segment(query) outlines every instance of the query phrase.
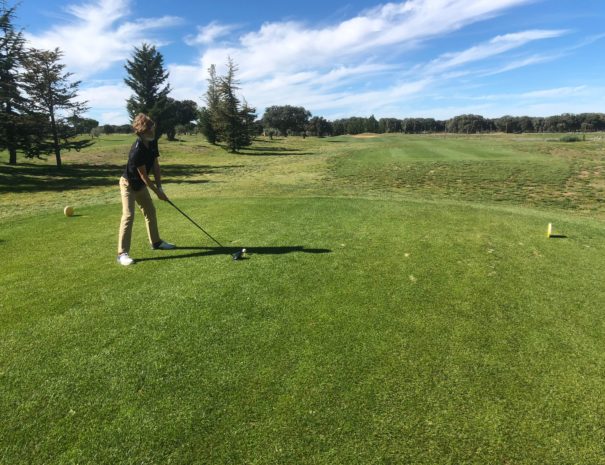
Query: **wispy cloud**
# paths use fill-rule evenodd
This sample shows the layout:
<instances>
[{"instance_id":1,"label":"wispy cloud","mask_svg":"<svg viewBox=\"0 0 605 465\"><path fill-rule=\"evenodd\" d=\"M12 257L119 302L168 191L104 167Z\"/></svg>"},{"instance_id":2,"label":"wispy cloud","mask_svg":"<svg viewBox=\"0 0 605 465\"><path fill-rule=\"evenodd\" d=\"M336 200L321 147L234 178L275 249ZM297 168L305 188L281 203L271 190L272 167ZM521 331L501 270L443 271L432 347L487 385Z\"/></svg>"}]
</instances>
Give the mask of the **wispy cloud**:
<instances>
[{"instance_id":1,"label":"wispy cloud","mask_svg":"<svg viewBox=\"0 0 605 465\"><path fill-rule=\"evenodd\" d=\"M382 56L401 52L417 45L420 41L450 33L474 22L483 20L511 7L528 3L532 0L410 0L405 2L385 4L334 25L318 28L308 27L303 23L293 21L266 23L259 30L246 33L228 47L210 48L204 51L201 61L206 68L213 63L223 63L229 54L241 66L242 79L257 79L280 72L346 64L368 54Z\"/></svg>"},{"instance_id":2,"label":"wispy cloud","mask_svg":"<svg viewBox=\"0 0 605 465\"><path fill-rule=\"evenodd\" d=\"M513 94L494 96L498 101L493 110L485 116L500 116L504 114L539 116L548 116L566 112L571 113L581 113L599 111L605 104L605 93L603 87L582 85L563 87L539 89L532 91Z\"/></svg>"},{"instance_id":3,"label":"wispy cloud","mask_svg":"<svg viewBox=\"0 0 605 465\"><path fill-rule=\"evenodd\" d=\"M67 6L66 11L70 20L66 24L58 25L39 35L28 34L27 38L32 47L47 49L60 48L64 53L63 61L78 78L86 78L111 67L118 62L123 62L131 53L134 46L138 46L143 42L161 45L162 40L157 37L156 32L183 23L180 18L173 16L165 16L157 18L145 18L132 21L125 20L130 14L130 0L98 0L90 3Z\"/></svg>"},{"instance_id":4,"label":"wispy cloud","mask_svg":"<svg viewBox=\"0 0 605 465\"><path fill-rule=\"evenodd\" d=\"M198 26L198 31L197 35L193 36L190 35L185 37L185 43L190 46L203 45L209 45L213 43L218 39L227 36L239 27L235 25L222 24L214 21L206 26Z\"/></svg>"},{"instance_id":5,"label":"wispy cloud","mask_svg":"<svg viewBox=\"0 0 605 465\"><path fill-rule=\"evenodd\" d=\"M605 38L605 33L601 33L601 34L592 35L583 39L582 41L572 46L568 47L565 48L566 51L570 51L578 49L592 44Z\"/></svg>"},{"instance_id":6,"label":"wispy cloud","mask_svg":"<svg viewBox=\"0 0 605 465\"><path fill-rule=\"evenodd\" d=\"M564 97L578 96L586 93L588 86L582 85L583 86L567 87L563 87L527 92L519 94L520 98L533 99L548 99Z\"/></svg>"},{"instance_id":7,"label":"wispy cloud","mask_svg":"<svg viewBox=\"0 0 605 465\"><path fill-rule=\"evenodd\" d=\"M444 54L423 67L424 71L432 74L436 73L440 73L449 69L490 58L519 47L536 40L556 38L568 32L564 30L530 30L521 32L508 34L497 36L486 43L477 45L460 52ZM515 66L508 69L528 65L530 61L524 63L519 63Z\"/></svg>"},{"instance_id":8,"label":"wispy cloud","mask_svg":"<svg viewBox=\"0 0 605 465\"><path fill-rule=\"evenodd\" d=\"M248 32L227 43L216 45L210 40L214 28L219 34L227 25L211 25L200 29L201 36L207 32L209 36L200 52L199 64L205 70L213 63L221 68L229 55L239 66L238 76L242 81L242 93L248 96L251 103L262 109L267 106L286 101L291 104L306 105L317 111L324 110L332 116L347 106L359 108L359 114L367 114L380 105L377 98L389 99L389 104L411 98L431 81L431 73L410 73L398 61L402 54L418 47L430 39L445 36L468 25L500 14L507 9L532 2L532 0L409 0L381 5L334 24L318 27L295 21L273 22L263 24L258 30ZM563 31L530 30L496 37L489 42L457 54L445 55L424 67L441 72L521 46L531 41L561 35ZM460 76L465 72L457 69L450 77ZM399 83L404 75L410 85ZM400 91L409 88L415 92Z\"/></svg>"},{"instance_id":9,"label":"wispy cloud","mask_svg":"<svg viewBox=\"0 0 605 465\"><path fill-rule=\"evenodd\" d=\"M448 100L439 99L431 101L423 101L425 115L446 119L455 115L465 113L476 113L488 117L499 117L505 115L549 116L565 112L574 113L590 112L602 107L605 103L605 99L603 89L595 86L582 85L574 86L540 88L525 92L505 92L479 95L475 93L466 95L460 93L452 92ZM447 106L443 106L444 101L448 102ZM455 105L450 104L455 101Z\"/></svg>"},{"instance_id":10,"label":"wispy cloud","mask_svg":"<svg viewBox=\"0 0 605 465\"><path fill-rule=\"evenodd\" d=\"M528 66L544 63L559 59L564 55L561 53L557 53L553 54L534 55L527 57L513 60L501 66L482 72L478 73L478 76L485 77L504 73Z\"/></svg>"},{"instance_id":11,"label":"wispy cloud","mask_svg":"<svg viewBox=\"0 0 605 465\"><path fill-rule=\"evenodd\" d=\"M193 100L201 103L201 97L206 84L206 72L201 67L188 65L169 64L168 67L170 85L172 89L170 97L180 100Z\"/></svg>"},{"instance_id":12,"label":"wispy cloud","mask_svg":"<svg viewBox=\"0 0 605 465\"><path fill-rule=\"evenodd\" d=\"M542 89L518 93L502 93L496 94L478 95L463 97L459 96L459 98L463 98L473 100L487 101L508 100L514 100L518 101L522 99L523 101L534 100L552 99L585 95L589 87L585 85L580 86L571 86Z\"/></svg>"}]
</instances>

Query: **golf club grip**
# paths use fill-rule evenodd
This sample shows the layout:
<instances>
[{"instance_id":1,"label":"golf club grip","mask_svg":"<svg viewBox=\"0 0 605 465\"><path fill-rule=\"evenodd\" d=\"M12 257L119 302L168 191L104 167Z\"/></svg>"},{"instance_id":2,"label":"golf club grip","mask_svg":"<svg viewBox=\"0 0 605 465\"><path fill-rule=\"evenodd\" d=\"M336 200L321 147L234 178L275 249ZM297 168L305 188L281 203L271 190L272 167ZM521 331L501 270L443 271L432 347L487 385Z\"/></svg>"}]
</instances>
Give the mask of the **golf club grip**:
<instances>
[{"instance_id":1,"label":"golf club grip","mask_svg":"<svg viewBox=\"0 0 605 465\"><path fill-rule=\"evenodd\" d=\"M221 247L223 247L223 245L221 244L208 233L191 218L184 212L178 207L169 199L167 199L167 202L171 205L185 217L199 229L217 244Z\"/></svg>"}]
</instances>

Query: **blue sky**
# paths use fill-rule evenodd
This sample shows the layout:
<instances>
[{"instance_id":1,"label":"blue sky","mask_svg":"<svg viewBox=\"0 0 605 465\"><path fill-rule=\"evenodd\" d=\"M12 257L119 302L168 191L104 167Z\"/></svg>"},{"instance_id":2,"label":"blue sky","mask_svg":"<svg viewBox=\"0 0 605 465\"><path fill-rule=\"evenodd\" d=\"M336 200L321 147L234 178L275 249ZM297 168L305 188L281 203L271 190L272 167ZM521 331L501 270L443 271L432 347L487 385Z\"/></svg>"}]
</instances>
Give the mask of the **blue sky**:
<instances>
[{"instance_id":1,"label":"blue sky","mask_svg":"<svg viewBox=\"0 0 605 465\"><path fill-rule=\"evenodd\" d=\"M605 112L605 0L411 0L382 3L371 0L339 1L332 0L280 1L228 1L54 0L23 0L17 11L17 25L23 28L32 47L63 49L66 67L81 81L81 97L90 103L89 115L103 123L121 124L129 122L124 105L131 92L123 83L125 61L142 42L153 43L163 55L170 77L173 98L202 102L209 65L216 64L220 73L229 55L238 63L241 94L260 116L269 105L302 105L314 114L330 119L352 116L449 118L466 112L491 117L510 115L546 116L563 113Z\"/></svg>"}]
</instances>

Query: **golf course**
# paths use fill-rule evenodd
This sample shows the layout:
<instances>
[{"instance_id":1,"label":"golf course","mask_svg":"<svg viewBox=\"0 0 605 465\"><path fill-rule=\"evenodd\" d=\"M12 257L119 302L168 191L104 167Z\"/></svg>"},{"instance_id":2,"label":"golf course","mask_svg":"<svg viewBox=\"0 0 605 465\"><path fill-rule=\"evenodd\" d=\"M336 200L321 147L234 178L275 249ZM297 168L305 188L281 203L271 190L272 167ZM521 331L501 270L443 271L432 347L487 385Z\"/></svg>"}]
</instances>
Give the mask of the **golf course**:
<instances>
[{"instance_id":1,"label":"golf course","mask_svg":"<svg viewBox=\"0 0 605 465\"><path fill-rule=\"evenodd\" d=\"M371 134L331 137L258 137L252 145L232 154L197 135L179 137L176 142L160 141L163 188L169 199L223 245L219 246L169 204L154 198L162 239L177 244L175 250L151 250L143 216L137 209L130 255L136 262L127 268L115 263L121 206L118 182L135 135L103 135L82 151L64 152L61 170L50 160L20 158L17 165L7 165L8 153L0 153L0 440L0 464L605 464L605 136L593 132L577 142L563 142L560 134L497 134L478 135L426 134ZM230 256L244 247L247 254L239 261ZM74 208L73 217L62 214L66 205Z\"/></svg>"}]
</instances>

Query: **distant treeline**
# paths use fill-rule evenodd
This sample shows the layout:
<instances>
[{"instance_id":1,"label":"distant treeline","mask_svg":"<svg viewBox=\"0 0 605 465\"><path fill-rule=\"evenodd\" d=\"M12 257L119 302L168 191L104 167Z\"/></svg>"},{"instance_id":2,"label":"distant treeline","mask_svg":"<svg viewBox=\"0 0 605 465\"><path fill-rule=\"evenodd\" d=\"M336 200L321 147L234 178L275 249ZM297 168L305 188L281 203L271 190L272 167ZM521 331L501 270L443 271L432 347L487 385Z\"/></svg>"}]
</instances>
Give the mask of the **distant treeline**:
<instances>
[{"instance_id":1,"label":"distant treeline","mask_svg":"<svg viewBox=\"0 0 605 465\"><path fill-rule=\"evenodd\" d=\"M605 131L605 113L594 113L572 114L566 113L548 117L508 116L492 119L477 115L469 114L456 116L448 120L436 120L432 118L407 118L403 119L391 118L381 118L377 120L374 116L368 118L360 117L354 117L335 120L329 123L330 128L326 128L324 135L336 135L370 133L404 133L413 134L443 132L469 134L492 132L515 133L568 132L582 132Z\"/></svg>"},{"instance_id":2,"label":"distant treeline","mask_svg":"<svg viewBox=\"0 0 605 465\"><path fill-rule=\"evenodd\" d=\"M306 114L299 118L298 123L291 119L272 116L271 120L266 116L256 122L259 134L264 131L265 135L294 135L325 136L352 135L364 133L403 133L407 134L442 133L472 134L493 132L512 133L549 133L605 131L605 113L564 114L547 117L507 116L491 119L478 115L460 115L447 120L436 120L432 118L398 118L352 117L331 121L316 116L309 119L310 113L305 110ZM89 133L94 137L103 134L127 134L132 133L131 125L101 125L93 119L78 119L76 125L82 133ZM176 135L198 133L199 127L192 123L176 126Z\"/></svg>"},{"instance_id":3,"label":"distant treeline","mask_svg":"<svg viewBox=\"0 0 605 465\"><path fill-rule=\"evenodd\" d=\"M404 133L408 134L439 133L475 134L492 132L513 133L548 133L605 131L605 113L564 114L546 117L512 116L505 116L490 119L479 115L469 114L459 115L447 120L438 120L431 118L384 118L376 119L373 115L369 117L350 117L330 121L320 116L311 117L311 113L303 107L295 107L287 105L269 107L261 120L257 121L266 135L307 135L320 137L367 133Z\"/></svg>"}]
</instances>

